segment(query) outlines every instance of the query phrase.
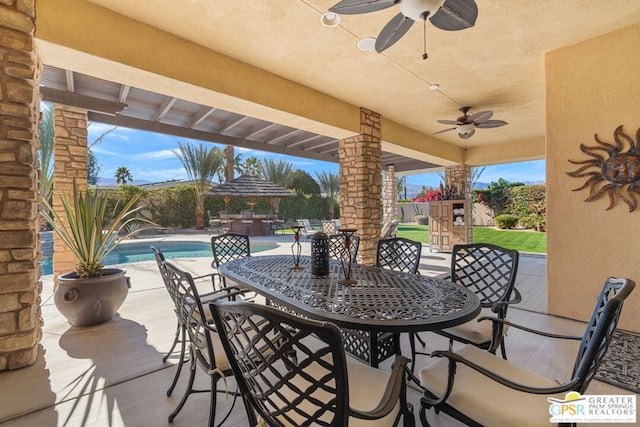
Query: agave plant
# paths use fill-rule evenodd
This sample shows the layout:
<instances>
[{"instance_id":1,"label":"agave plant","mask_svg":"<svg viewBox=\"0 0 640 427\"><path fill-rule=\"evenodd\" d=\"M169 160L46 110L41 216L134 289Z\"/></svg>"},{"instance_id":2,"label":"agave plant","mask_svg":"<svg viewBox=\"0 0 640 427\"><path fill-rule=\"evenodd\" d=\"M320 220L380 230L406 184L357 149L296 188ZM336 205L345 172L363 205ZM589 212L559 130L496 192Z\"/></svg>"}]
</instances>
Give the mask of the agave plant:
<instances>
[{"instance_id":1,"label":"agave plant","mask_svg":"<svg viewBox=\"0 0 640 427\"><path fill-rule=\"evenodd\" d=\"M119 209L120 202L116 204L111 215L107 217L107 207L109 198L106 194L92 193L88 188L83 194L74 181L73 188L73 202L63 195L61 199L68 226L64 224L60 215L53 210L51 204L46 200L42 200L46 208L41 214L77 259L76 273L79 278L88 278L101 276L104 258L119 245L121 241L139 232L142 228L132 228L123 238L118 238L118 233L130 224L142 222L154 224L143 218L138 218L133 216L141 207L133 208L141 194L134 195L123 207ZM113 218L110 224L106 224L106 218Z\"/></svg>"}]
</instances>

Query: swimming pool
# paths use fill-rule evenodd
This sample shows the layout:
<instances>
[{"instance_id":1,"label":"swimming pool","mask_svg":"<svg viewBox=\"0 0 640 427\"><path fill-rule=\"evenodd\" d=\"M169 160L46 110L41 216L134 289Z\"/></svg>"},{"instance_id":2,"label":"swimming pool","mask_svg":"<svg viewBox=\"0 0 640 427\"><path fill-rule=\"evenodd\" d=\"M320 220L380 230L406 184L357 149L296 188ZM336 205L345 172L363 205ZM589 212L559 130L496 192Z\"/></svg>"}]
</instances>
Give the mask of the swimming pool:
<instances>
[{"instance_id":1,"label":"swimming pool","mask_svg":"<svg viewBox=\"0 0 640 427\"><path fill-rule=\"evenodd\" d=\"M150 248L152 245L158 247L164 254L167 259L178 258L213 257L210 243L204 242L182 241L148 241L144 242L128 242L120 245L111 253L105 258L104 265L110 265L143 261L154 260L154 255ZM273 249L279 246L275 243L269 242L251 242L251 252L253 253ZM43 256L40 261L42 271L42 275L52 274L52 260L50 255L48 256Z\"/></svg>"}]
</instances>

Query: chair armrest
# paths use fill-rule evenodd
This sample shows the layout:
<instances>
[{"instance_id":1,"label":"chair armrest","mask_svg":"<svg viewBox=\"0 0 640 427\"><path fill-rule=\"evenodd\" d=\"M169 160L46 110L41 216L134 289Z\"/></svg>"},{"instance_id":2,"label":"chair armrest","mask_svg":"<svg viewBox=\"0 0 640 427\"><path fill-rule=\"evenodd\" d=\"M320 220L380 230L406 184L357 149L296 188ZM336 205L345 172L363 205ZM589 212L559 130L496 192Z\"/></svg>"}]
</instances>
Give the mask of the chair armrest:
<instances>
[{"instance_id":1,"label":"chair armrest","mask_svg":"<svg viewBox=\"0 0 640 427\"><path fill-rule=\"evenodd\" d=\"M575 336L559 334L551 333L530 328L520 325L511 322L507 320L489 316L483 316L478 318L478 322L482 321L489 320L495 323L499 323L534 334L551 338L565 339L578 340L582 340L583 336Z\"/></svg>"},{"instance_id":2,"label":"chair armrest","mask_svg":"<svg viewBox=\"0 0 640 427\"><path fill-rule=\"evenodd\" d=\"M431 353L431 357L445 357L449 360L447 387L444 393L441 397L435 399L425 395L421 398L421 402L431 406L435 406L444 403L452 391L457 367L457 363L461 363L506 387L526 393L537 394L554 394L574 390L576 386L580 383L581 379L577 378L566 383L551 387L535 387L519 383L487 369L475 363L452 351L435 351Z\"/></svg>"},{"instance_id":3,"label":"chair armrest","mask_svg":"<svg viewBox=\"0 0 640 427\"><path fill-rule=\"evenodd\" d=\"M511 300L507 301L503 301L494 303L491 308L491 310L495 313L499 313L509 305L512 304L516 304L521 302L522 301L522 297L520 292L514 286L513 291L515 295Z\"/></svg>"},{"instance_id":4,"label":"chair armrest","mask_svg":"<svg viewBox=\"0 0 640 427\"><path fill-rule=\"evenodd\" d=\"M350 414L356 418L371 420L382 418L391 412L397 405L405 386L405 376L406 366L409 360L403 356L397 356L394 362L392 371L383 395L376 407L369 411L361 411L350 408Z\"/></svg>"}]
</instances>

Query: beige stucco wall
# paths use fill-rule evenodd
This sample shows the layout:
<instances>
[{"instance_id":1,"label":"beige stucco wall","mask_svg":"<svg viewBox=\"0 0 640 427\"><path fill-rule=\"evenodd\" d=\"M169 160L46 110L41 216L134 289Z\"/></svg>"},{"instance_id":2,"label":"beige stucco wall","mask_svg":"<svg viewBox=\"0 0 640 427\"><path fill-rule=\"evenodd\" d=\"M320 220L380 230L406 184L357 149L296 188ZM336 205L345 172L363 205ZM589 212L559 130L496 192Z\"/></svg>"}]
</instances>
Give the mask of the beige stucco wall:
<instances>
[{"instance_id":1,"label":"beige stucco wall","mask_svg":"<svg viewBox=\"0 0 640 427\"><path fill-rule=\"evenodd\" d=\"M587 189L577 192L570 191L584 184L586 178L570 178L565 172L578 169L567 161L592 159L580 151L579 145L595 146L594 134L598 134L603 141L614 142L613 131L622 124L626 133L634 136L640 125L640 48L640 24L549 53L546 58L547 134L548 252L548 304L550 313L587 321L603 282L607 276L630 277L640 283L640 208L630 214L628 206L619 200L614 208L607 210L609 203L607 195L596 201L584 202L589 193ZM637 288L625 303L619 328L640 332L640 288Z\"/></svg>"}]
</instances>

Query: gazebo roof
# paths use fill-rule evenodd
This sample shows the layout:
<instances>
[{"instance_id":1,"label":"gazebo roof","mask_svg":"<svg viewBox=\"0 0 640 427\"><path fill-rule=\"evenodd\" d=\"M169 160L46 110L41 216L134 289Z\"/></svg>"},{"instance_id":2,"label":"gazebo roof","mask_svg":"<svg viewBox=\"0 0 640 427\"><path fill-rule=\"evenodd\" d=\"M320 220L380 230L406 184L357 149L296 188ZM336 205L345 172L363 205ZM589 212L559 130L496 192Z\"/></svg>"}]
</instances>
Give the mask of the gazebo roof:
<instances>
[{"instance_id":1,"label":"gazebo roof","mask_svg":"<svg viewBox=\"0 0 640 427\"><path fill-rule=\"evenodd\" d=\"M295 196L295 193L284 188L272 182L263 180L254 175L243 175L228 182L214 186L209 190L202 193L203 195L212 196L226 196L246 198L278 198Z\"/></svg>"}]
</instances>

